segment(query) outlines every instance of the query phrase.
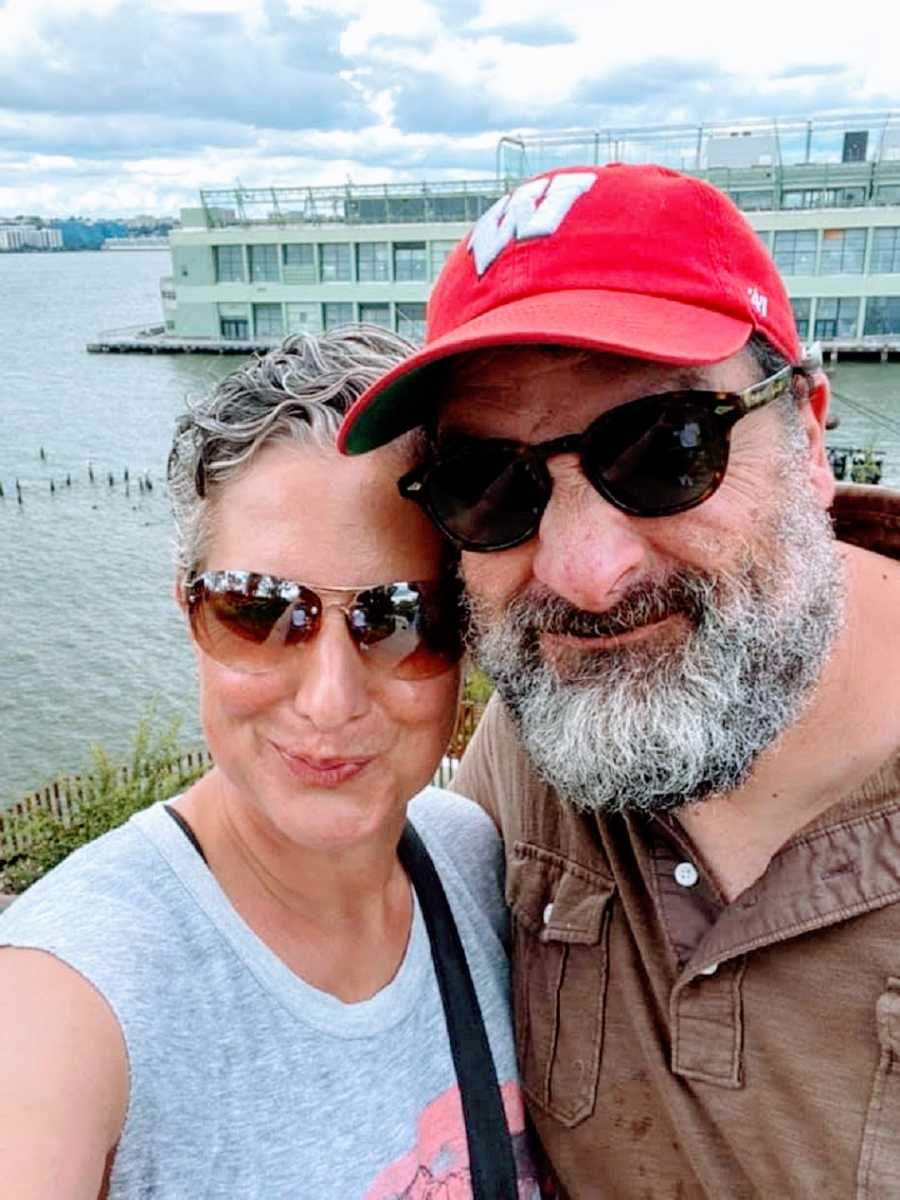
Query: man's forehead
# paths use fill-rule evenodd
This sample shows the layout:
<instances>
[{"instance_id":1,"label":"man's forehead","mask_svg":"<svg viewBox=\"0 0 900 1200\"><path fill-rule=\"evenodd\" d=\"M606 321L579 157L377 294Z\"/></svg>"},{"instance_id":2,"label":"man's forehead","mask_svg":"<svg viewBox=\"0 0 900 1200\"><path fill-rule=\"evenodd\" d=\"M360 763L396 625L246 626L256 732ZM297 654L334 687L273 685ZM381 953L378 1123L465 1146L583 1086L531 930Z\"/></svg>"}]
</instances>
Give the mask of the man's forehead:
<instances>
[{"instance_id":1,"label":"man's forehead","mask_svg":"<svg viewBox=\"0 0 900 1200\"><path fill-rule=\"evenodd\" d=\"M669 364L567 347L501 347L472 352L458 356L443 366L438 393L438 424L463 417L469 406L487 406L502 409L545 400L554 404L568 394L582 396L586 388L627 396L654 390L665 391L682 388L722 387L713 377L715 368Z\"/></svg>"}]
</instances>

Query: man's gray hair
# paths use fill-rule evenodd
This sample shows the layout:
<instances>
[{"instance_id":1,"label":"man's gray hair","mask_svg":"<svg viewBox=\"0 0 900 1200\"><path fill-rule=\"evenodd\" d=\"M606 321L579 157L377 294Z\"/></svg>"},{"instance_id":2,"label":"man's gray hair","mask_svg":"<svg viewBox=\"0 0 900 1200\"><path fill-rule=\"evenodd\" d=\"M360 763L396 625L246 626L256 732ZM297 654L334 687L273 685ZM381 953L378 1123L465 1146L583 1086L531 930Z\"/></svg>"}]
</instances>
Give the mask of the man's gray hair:
<instances>
[{"instance_id":1,"label":"man's gray hair","mask_svg":"<svg viewBox=\"0 0 900 1200\"><path fill-rule=\"evenodd\" d=\"M188 410L178 421L168 468L169 490L176 528L175 559L180 577L194 570L202 560L209 537L211 514L219 488L244 470L264 445L286 441L332 448L344 414L369 386L416 349L405 339L379 326L361 325L339 328L316 336L302 334L289 337L280 346L247 362L224 378L211 394L188 402Z\"/></svg>"}]
</instances>

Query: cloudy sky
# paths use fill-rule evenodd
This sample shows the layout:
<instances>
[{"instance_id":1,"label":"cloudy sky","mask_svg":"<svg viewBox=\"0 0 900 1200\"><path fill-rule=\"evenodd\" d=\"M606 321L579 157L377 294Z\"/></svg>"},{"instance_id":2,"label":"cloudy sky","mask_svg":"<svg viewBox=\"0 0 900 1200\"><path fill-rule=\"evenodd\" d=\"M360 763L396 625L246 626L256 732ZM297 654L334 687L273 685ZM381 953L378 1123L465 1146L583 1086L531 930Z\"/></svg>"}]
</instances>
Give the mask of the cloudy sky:
<instances>
[{"instance_id":1,"label":"cloudy sky","mask_svg":"<svg viewBox=\"0 0 900 1200\"><path fill-rule=\"evenodd\" d=\"M496 141L502 133L583 127L600 129L645 124L900 108L897 1L747 0L642 0L270 0L0 0L0 214L85 215L174 214L204 186L266 186L485 176L494 173Z\"/></svg>"}]
</instances>

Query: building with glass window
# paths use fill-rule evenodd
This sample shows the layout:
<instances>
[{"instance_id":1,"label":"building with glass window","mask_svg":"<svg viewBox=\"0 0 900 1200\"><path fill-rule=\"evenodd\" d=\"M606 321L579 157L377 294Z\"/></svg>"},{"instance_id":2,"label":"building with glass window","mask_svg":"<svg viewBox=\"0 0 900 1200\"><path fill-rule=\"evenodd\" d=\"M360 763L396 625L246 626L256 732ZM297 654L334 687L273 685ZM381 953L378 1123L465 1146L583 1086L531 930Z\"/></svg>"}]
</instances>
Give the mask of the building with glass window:
<instances>
[{"instance_id":1,"label":"building with glass window","mask_svg":"<svg viewBox=\"0 0 900 1200\"><path fill-rule=\"evenodd\" d=\"M201 207L182 212L182 229L171 234L173 276L162 283L167 333L182 341L268 344L294 332L314 332L356 321L385 325L415 340L423 336L427 295L450 250L485 210L506 190L506 184L491 180L478 182L296 189L235 189L201 192Z\"/></svg>"},{"instance_id":2,"label":"building with glass window","mask_svg":"<svg viewBox=\"0 0 900 1200\"><path fill-rule=\"evenodd\" d=\"M526 138L504 137L497 148L498 174L523 178L555 166L618 161L659 163L704 178L730 195L771 251L791 297L800 336L805 340L819 340L833 353L900 354L900 114L847 114L819 118L545 134Z\"/></svg>"},{"instance_id":3,"label":"building with glass window","mask_svg":"<svg viewBox=\"0 0 900 1200\"><path fill-rule=\"evenodd\" d=\"M427 295L450 249L484 211L515 182L551 167L619 161L662 163L706 179L733 197L771 251L791 294L801 339L820 339L832 353L900 353L900 115L857 114L808 119L558 133L500 139L495 179L474 182L201 191L199 207L182 211L182 228L170 235L173 275L162 282L167 336L201 348L213 341L222 349L269 344L292 332L320 330L353 321L380 323L416 340L423 335Z\"/></svg>"},{"instance_id":4,"label":"building with glass window","mask_svg":"<svg viewBox=\"0 0 900 1200\"><path fill-rule=\"evenodd\" d=\"M57 228L46 228L23 222L0 225L0 252L33 251L55 251L63 249L62 233Z\"/></svg>"}]
</instances>

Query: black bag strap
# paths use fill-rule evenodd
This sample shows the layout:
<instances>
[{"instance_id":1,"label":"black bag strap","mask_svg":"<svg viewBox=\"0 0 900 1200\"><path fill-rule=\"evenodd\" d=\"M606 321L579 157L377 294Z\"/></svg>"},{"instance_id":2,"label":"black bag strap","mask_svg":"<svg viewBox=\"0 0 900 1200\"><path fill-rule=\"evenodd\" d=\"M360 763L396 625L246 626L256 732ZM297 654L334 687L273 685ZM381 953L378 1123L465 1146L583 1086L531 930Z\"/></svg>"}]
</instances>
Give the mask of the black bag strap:
<instances>
[{"instance_id":1,"label":"black bag strap","mask_svg":"<svg viewBox=\"0 0 900 1200\"><path fill-rule=\"evenodd\" d=\"M493 1059L465 952L442 884L424 843L410 822L406 822L398 847L398 855L415 888L429 936L434 967L442 999L449 1038L461 1099L466 1129L474 1200L518 1200L516 1164Z\"/></svg>"}]
</instances>

